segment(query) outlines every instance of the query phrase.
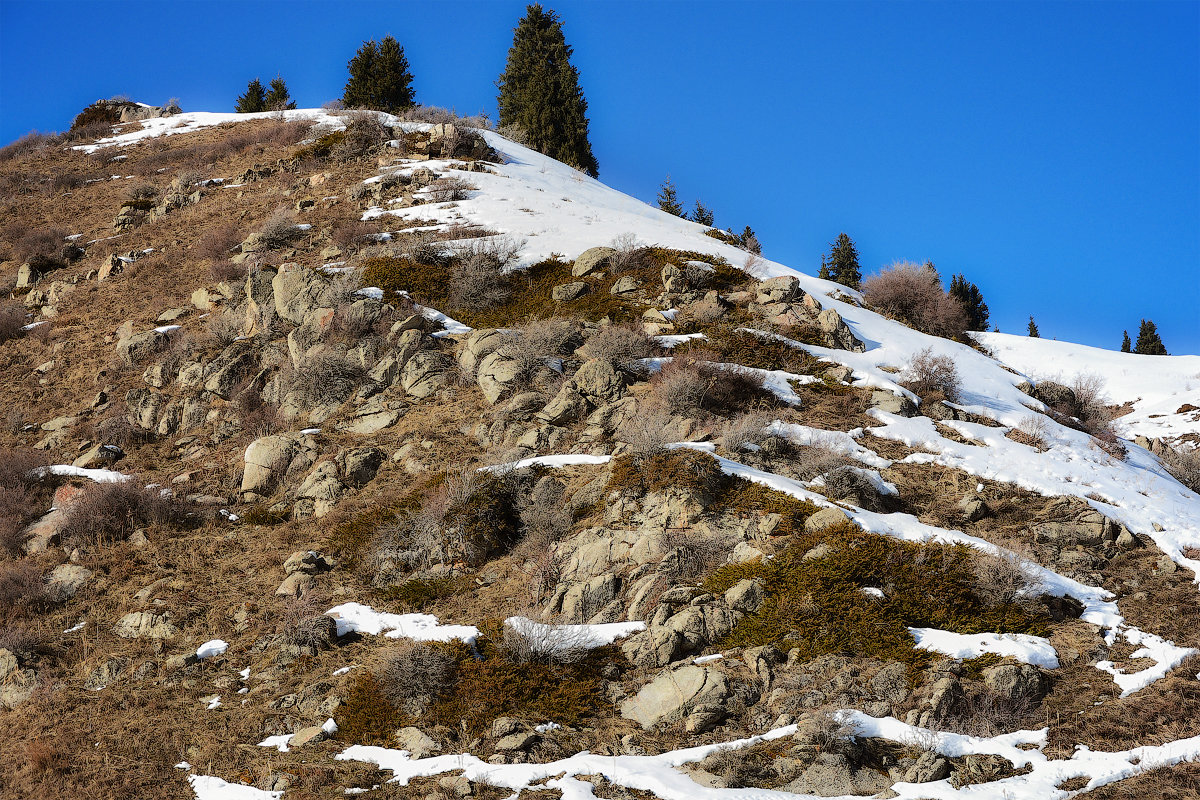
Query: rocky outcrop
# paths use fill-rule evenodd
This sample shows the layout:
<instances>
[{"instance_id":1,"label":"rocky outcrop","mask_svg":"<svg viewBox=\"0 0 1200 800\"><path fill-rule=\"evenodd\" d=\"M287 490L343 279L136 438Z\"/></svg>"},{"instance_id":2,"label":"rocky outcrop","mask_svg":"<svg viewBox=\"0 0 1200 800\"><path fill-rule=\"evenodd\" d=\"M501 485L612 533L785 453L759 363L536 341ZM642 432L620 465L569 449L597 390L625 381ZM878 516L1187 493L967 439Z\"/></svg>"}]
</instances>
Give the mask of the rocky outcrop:
<instances>
[{"instance_id":1,"label":"rocky outcrop","mask_svg":"<svg viewBox=\"0 0 1200 800\"><path fill-rule=\"evenodd\" d=\"M662 671L633 697L626 699L620 706L621 717L638 722L646 730L662 723L670 723L683 719L695 708L703 706L721 707L729 693L729 686L723 670L693 664Z\"/></svg>"},{"instance_id":2,"label":"rocky outcrop","mask_svg":"<svg viewBox=\"0 0 1200 800\"><path fill-rule=\"evenodd\" d=\"M114 632L118 637L131 639L144 638L156 640L173 638L179 631L171 622L171 616L169 612L159 614L148 611L140 611L127 614L120 618L114 627Z\"/></svg>"},{"instance_id":3,"label":"rocky outcrop","mask_svg":"<svg viewBox=\"0 0 1200 800\"><path fill-rule=\"evenodd\" d=\"M334 459L318 463L305 478L297 490L294 514L295 518L320 517L328 513L349 490L361 488L372 480L384 460L384 452L371 446L349 450L341 450Z\"/></svg>"},{"instance_id":4,"label":"rocky outcrop","mask_svg":"<svg viewBox=\"0 0 1200 800\"><path fill-rule=\"evenodd\" d=\"M312 463L318 451L316 443L310 436L294 433L263 436L250 444L244 455L245 464L241 486L241 498L248 502L263 500L272 493L294 465L296 470L307 469Z\"/></svg>"}]
</instances>

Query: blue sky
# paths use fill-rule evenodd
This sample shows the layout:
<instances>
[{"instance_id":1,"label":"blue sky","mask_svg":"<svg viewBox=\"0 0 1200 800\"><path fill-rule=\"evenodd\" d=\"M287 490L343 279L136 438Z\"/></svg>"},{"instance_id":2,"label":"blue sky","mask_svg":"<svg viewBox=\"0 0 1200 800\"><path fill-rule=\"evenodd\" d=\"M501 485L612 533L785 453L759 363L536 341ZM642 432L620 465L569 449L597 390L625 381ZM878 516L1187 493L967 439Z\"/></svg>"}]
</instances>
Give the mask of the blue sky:
<instances>
[{"instance_id":1,"label":"blue sky","mask_svg":"<svg viewBox=\"0 0 1200 800\"><path fill-rule=\"evenodd\" d=\"M899 259L933 260L946 278L960 272L979 285L1001 331L1022 333L1031 313L1045 336L1116 348L1124 328L1136 337L1139 318L1153 319L1171 353L1200 353L1200 3L1112 2L1027 3L693 2L548 2L561 15L590 106L591 138L604 182L649 201L668 172L686 205L698 197L715 211L718 226L754 227L768 257L811 272L840 230L854 238L867 273ZM411 62L418 102L495 115L495 85L524 2L0 2L0 140L8 142L31 129L63 129L83 106L119 92L152 104L177 96L185 110L229 110L250 78L282 75L302 108L340 97L347 62L364 39L396 35Z\"/></svg>"}]
</instances>

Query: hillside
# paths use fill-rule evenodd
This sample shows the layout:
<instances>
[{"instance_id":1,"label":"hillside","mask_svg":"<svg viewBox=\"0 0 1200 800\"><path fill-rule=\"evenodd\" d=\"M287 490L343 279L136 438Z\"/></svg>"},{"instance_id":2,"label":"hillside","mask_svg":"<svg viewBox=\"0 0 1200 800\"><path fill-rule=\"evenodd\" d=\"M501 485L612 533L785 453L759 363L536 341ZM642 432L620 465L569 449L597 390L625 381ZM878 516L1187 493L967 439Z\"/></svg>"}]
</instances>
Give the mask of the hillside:
<instances>
[{"instance_id":1,"label":"hillside","mask_svg":"<svg viewBox=\"0 0 1200 800\"><path fill-rule=\"evenodd\" d=\"M927 335L867 309L858 293L738 249L719 233L660 211L497 134L448 118L414 123L379 113L309 110L261 114L181 113L125 124L94 137L33 137L0 150L0 267L10 299L0 312L0 717L9 733L0 767L0 796L271 798L345 797L782 800L797 797L1191 797L1200 791L1199 503L1195 445L1200 434L1200 357L1136 356L1048 340L978 333L973 345Z\"/></svg>"}]
</instances>

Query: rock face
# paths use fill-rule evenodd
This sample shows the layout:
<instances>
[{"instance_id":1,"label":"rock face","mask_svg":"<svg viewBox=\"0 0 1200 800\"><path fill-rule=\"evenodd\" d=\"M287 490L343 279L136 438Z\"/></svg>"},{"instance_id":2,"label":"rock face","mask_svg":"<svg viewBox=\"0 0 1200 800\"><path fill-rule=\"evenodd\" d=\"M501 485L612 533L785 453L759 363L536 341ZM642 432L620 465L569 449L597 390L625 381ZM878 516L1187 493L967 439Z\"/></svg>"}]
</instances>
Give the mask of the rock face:
<instances>
[{"instance_id":1,"label":"rock face","mask_svg":"<svg viewBox=\"0 0 1200 800\"><path fill-rule=\"evenodd\" d=\"M271 435L260 438L251 443L244 456L245 467L241 487L241 493L244 500L251 502L264 499L271 494L295 461L299 460L311 464L316 452L316 446L310 437L290 433Z\"/></svg>"},{"instance_id":2,"label":"rock face","mask_svg":"<svg viewBox=\"0 0 1200 800\"><path fill-rule=\"evenodd\" d=\"M636 721L645 729L649 729L660 723L681 719L698 706L711 705L720 706L728 696L729 688L724 673L719 670L696 665L688 665L663 671L650 683L643 687L634 697L626 699L621 705L620 710L622 717Z\"/></svg>"}]
</instances>

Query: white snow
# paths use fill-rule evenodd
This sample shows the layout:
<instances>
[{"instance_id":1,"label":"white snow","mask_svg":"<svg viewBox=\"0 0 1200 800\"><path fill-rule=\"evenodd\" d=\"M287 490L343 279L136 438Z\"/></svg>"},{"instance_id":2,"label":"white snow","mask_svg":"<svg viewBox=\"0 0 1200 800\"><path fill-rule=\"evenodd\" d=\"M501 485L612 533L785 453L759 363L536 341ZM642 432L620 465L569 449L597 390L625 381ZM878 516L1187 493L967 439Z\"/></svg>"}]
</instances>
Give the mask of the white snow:
<instances>
[{"instance_id":1,"label":"white snow","mask_svg":"<svg viewBox=\"0 0 1200 800\"><path fill-rule=\"evenodd\" d=\"M185 761L183 761L176 764L174 768L181 769L190 769L191 765Z\"/></svg>"},{"instance_id":2,"label":"white snow","mask_svg":"<svg viewBox=\"0 0 1200 800\"><path fill-rule=\"evenodd\" d=\"M40 468L36 470L41 476L49 474L54 475L85 478L98 483L114 483L129 480L132 476L111 470L97 469L88 469L66 465L54 465Z\"/></svg>"},{"instance_id":3,"label":"white snow","mask_svg":"<svg viewBox=\"0 0 1200 800\"><path fill-rule=\"evenodd\" d=\"M611 456L595 456L583 454L562 454L564 455L540 456L527 458L512 462L480 468L480 471L499 472L507 472L535 466L560 467L578 465L595 465L607 463Z\"/></svg>"},{"instance_id":4,"label":"white snow","mask_svg":"<svg viewBox=\"0 0 1200 800\"><path fill-rule=\"evenodd\" d=\"M549 641L558 640L569 643L573 646L591 649L608 645L620 639L646 629L646 623L637 621L593 624L544 624L524 617L514 616L506 619L504 624L519 633L539 641Z\"/></svg>"},{"instance_id":5,"label":"white snow","mask_svg":"<svg viewBox=\"0 0 1200 800\"><path fill-rule=\"evenodd\" d=\"M206 702L206 710L215 710L221 706L221 696L217 695L209 697L202 698L202 702Z\"/></svg>"},{"instance_id":6,"label":"white snow","mask_svg":"<svg viewBox=\"0 0 1200 800\"><path fill-rule=\"evenodd\" d=\"M859 591L864 594L879 599L885 599L886 596L884 591L880 588L876 587L861 587Z\"/></svg>"},{"instance_id":7,"label":"white snow","mask_svg":"<svg viewBox=\"0 0 1200 800\"><path fill-rule=\"evenodd\" d=\"M279 734L281 735L270 736L258 743L258 747L275 747L280 752L289 752L289 743L295 734Z\"/></svg>"},{"instance_id":8,"label":"white snow","mask_svg":"<svg viewBox=\"0 0 1200 800\"><path fill-rule=\"evenodd\" d=\"M381 300L383 299L384 293L382 289L377 287L365 287L354 292L355 296L363 297L368 299Z\"/></svg>"},{"instance_id":9,"label":"white snow","mask_svg":"<svg viewBox=\"0 0 1200 800\"><path fill-rule=\"evenodd\" d=\"M1059 668L1057 653L1046 638L1023 634L1005 634L991 633L967 635L931 628L908 628L917 643L917 648L940 653L961 659L975 658L987 654L994 654L1013 658L1022 662L1050 669Z\"/></svg>"},{"instance_id":10,"label":"white snow","mask_svg":"<svg viewBox=\"0 0 1200 800\"><path fill-rule=\"evenodd\" d=\"M215 639L204 643L196 650L196 656L201 660L221 655L227 651L229 644L224 641L219 639Z\"/></svg>"},{"instance_id":11,"label":"white snow","mask_svg":"<svg viewBox=\"0 0 1200 800\"><path fill-rule=\"evenodd\" d=\"M76 632L83 629L86 625L86 621L79 623L72 627L63 631L64 634L68 634Z\"/></svg>"},{"instance_id":12,"label":"white snow","mask_svg":"<svg viewBox=\"0 0 1200 800\"><path fill-rule=\"evenodd\" d=\"M691 340L703 340L707 339L706 335L702 333L692 333L690 334L670 334L658 335L651 337L653 342L662 347L670 349L678 345Z\"/></svg>"},{"instance_id":13,"label":"white snow","mask_svg":"<svg viewBox=\"0 0 1200 800\"><path fill-rule=\"evenodd\" d=\"M353 669L355 665L343 667L337 669L332 672L332 676L338 676L346 674Z\"/></svg>"},{"instance_id":14,"label":"white snow","mask_svg":"<svg viewBox=\"0 0 1200 800\"><path fill-rule=\"evenodd\" d=\"M694 664L699 664L712 663L718 661L723 660L724 656L718 653L719 654L712 654L695 658L693 661Z\"/></svg>"},{"instance_id":15,"label":"white snow","mask_svg":"<svg viewBox=\"0 0 1200 800\"><path fill-rule=\"evenodd\" d=\"M251 671L251 667L246 667L238 673L239 677L244 681L248 679Z\"/></svg>"},{"instance_id":16,"label":"white snow","mask_svg":"<svg viewBox=\"0 0 1200 800\"><path fill-rule=\"evenodd\" d=\"M377 611L367 605L351 602L336 606L324 613L335 618L338 637L354 632L376 635L382 634L390 638L408 638L420 641L430 641L447 642L457 639L471 645L480 633L477 627L462 625L441 625L436 616L425 614L397 614Z\"/></svg>"},{"instance_id":17,"label":"white snow","mask_svg":"<svg viewBox=\"0 0 1200 800\"><path fill-rule=\"evenodd\" d=\"M891 466L893 462L880 456L872 450L861 445L856 439L864 434L861 428L846 432L825 430L797 424L790 424L777 420L766 429L799 445L818 447L848 456L870 467L877 469L884 469Z\"/></svg>"},{"instance_id":18,"label":"white snow","mask_svg":"<svg viewBox=\"0 0 1200 800\"><path fill-rule=\"evenodd\" d=\"M262 790L242 784L228 782L218 777L210 776L190 775L188 779L195 796L195 800L278 800L283 796L283 791L274 791Z\"/></svg>"},{"instance_id":19,"label":"white snow","mask_svg":"<svg viewBox=\"0 0 1200 800\"><path fill-rule=\"evenodd\" d=\"M164 325L164 326L155 327L154 331L160 333L168 333L172 331L180 329L182 327L179 325Z\"/></svg>"}]
</instances>

